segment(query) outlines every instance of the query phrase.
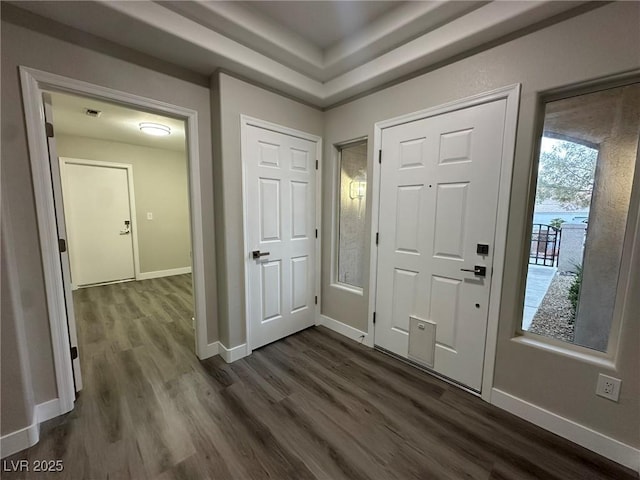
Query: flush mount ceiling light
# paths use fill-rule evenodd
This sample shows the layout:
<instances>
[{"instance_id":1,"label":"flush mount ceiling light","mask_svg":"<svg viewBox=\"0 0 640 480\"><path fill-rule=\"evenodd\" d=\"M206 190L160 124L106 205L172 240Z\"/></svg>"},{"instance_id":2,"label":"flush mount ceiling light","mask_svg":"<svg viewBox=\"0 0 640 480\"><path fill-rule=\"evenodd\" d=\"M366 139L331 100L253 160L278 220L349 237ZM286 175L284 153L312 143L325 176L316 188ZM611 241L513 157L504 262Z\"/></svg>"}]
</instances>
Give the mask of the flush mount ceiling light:
<instances>
[{"instance_id":1,"label":"flush mount ceiling light","mask_svg":"<svg viewBox=\"0 0 640 480\"><path fill-rule=\"evenodd\" d=\"M154 123L144 122L139 124L140 131L149 135L156 136L165 136L170 135L171 131L170 127L160 124Z\"/></svg>"}]
</instances>

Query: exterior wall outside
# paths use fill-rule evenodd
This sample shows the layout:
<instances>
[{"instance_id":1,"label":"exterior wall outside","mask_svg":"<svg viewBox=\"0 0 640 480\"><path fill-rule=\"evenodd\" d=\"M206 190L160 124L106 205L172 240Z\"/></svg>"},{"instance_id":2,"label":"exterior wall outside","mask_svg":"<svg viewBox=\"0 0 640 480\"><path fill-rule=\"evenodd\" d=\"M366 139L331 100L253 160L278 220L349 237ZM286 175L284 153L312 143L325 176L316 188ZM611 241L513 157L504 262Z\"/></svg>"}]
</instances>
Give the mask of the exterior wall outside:
<instances>
[{"instance_id":1,"label":"exterior wall outside","mask_svg":"<svg viewBox=\"0 0 640 480\"><path fill-rule=\"evenodd\" d=\"M167 270L191 266L191 250L187 164L186 152L161 149L103 140L58 134L56 138L58 153L60 157L94 160L116 163L127 163L133 165L133 173L141 273ZM146 215L147 211L153 213L153 220L147 220Z\"/></svg>"},{"instance_id":2,"label":"exterior wall outside","mask_svg":"<svg viewBox=\"0 0 640 480\"><path fill-rule=\"evenodd\" d=\"M212 95L218 95L217 99L213 100L214 105L219 104L219 112L213 111L214 122L220 122L220 154L214 157L214 186L222 197L222 202L217 202L218 231L222 231L217 244L219 262L223 263L218 272L218 280L221 303L226 302L220 308L220 341L228 348L244 344L246 339L244 260L243 256L244 240L242 192L242 170L240 124L241 114L267 121L315 135L322 136L323 130L323 115L321 111L242 81L224 73L218 73L212 80Z\"/></svg>"},{"instance_id":3,"label":"exterior wall outside","mask_svg":"<svg viewBox=\"0 0 640 480\"><path fill-rule=\"evenodd\" d=\"M18 66L22 65L193 109L198 112L199 155L202 171L201 181L203 218L205 291L207 306L208 342L212 343L218 340L216 277L213 205L210 109L208 88L163 72L159 65L157 70L140 65L155 65L160 62L128 51L128 61L115 57L121 52L114 47L114 56L110 55L111 44L99 43L93 36L86 41L95 47L95 51L78 45L84 37L78 32L72 33L76 41L73 43L19 26L6 20L15 20L3 4L1 51L2 69L1 91L2 95L2 210L11 212L10 229L15 240L8 248L14 256L20 272L18 288L22 303L17 306L24 321L35 403L42 403L57 396L42 266L40 257L36 215L19 78ZM2 365L14 370L19 370L10 349L2 349ZM3 300L8 297L7 285L3 281L1 293ZM9 389L8 395L21 395L19 389ZM57 29L55 34L67 34L70 28ZM5 317L3 312L2 323L16 320ZM3 397L3 405L10 400Z\"/></svg>"},{"instance_id":4,"label":"exterior wall outside","mask_svg":"<svg viewBox=\"0 0 640 480\"><path fill-rule=\"evenodd\" d=\"M615 119L610 126L611 132L600 145L586 240L584 254L584 270L575 325L575 344L588 346L602 351L606 350L617 296L617 288L627 224L629 206L638 150L638 140L640 132L640 86L625 88Z\"/></svg>"},{"instance_id":5,"label":"exterior wall outside","mask_svg":"<svg viewBox=\"0 0 640 480\"><path fill-rule=\"evenodd\" d=\"M522 85L507 239L507 247L494 380L494 387L635 447L640 446L639 432L640 412L637 399L640 395L640 379L637 374L640 353L637 348L640 332L638 299L631 298L626 307L614 368L601 367L575 358L514 341L515 333L521 320L526 272L526 256L531 243L525 236L526 224L530 219L529 201L531 196L529 182L532 171L534 145L537 140L538 98L540 93L640 68L639 43L640 4L619 2L604 6L471 56L325 112L325 169L323 173L323 277L322 314L363 331L368 329L367 306L370 293L366 287L362 296L330 286L331 213L334 206L330 189L331 182L335 177L335 165L330 146L367 135L372 146L374 123L515 83ZM601 372L623 379L621 397L618 404L595 396L597 376ZM369 178L376 153L369 148ZM367 232L371 224L371 199L367 205ZM637 289L640 274L635 270L632 282Z\"/></svg>"},{"instance_id":6,"label":"exterior wall outside","mask_svg":"<svg viewBox=\"0 0 640 480\"><path fill-rule=\"evenodd\" d=\"M583 265L584 247L586 224L582 223L563 223L561 226L561 237L560 250L558 256L558 271L562 273L566 272L577 273L577 269Z\"/></svg>"}]
</instances>

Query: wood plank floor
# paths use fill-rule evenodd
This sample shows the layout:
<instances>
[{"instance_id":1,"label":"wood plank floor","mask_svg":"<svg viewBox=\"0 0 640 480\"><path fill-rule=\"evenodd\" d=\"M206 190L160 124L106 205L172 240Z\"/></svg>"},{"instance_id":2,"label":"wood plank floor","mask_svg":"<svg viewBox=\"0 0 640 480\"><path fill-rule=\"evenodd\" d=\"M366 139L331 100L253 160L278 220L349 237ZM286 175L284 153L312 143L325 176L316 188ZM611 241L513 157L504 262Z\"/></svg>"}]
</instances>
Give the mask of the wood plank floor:
<instances>
[{"instance_id":1,"label":"wood plank floor","mask_svg":"<svg viewBox=\"0 0 640 480\"><path fill-rule=\"evenodd\" d=\"M117 479L356 479L559 479L637 479L636 474L485 403L475 397L385 355L357 344L322 327L312 328L258 350L248 357L229 365L217 357L201 362L196 359L191 321L191 277L187 275L79 290L75 297L85 387L73 412L44 424L38 445L7 459L62 459L65 471L50 475L3 473L2 478Z\"/></svg>"}]
</instances>

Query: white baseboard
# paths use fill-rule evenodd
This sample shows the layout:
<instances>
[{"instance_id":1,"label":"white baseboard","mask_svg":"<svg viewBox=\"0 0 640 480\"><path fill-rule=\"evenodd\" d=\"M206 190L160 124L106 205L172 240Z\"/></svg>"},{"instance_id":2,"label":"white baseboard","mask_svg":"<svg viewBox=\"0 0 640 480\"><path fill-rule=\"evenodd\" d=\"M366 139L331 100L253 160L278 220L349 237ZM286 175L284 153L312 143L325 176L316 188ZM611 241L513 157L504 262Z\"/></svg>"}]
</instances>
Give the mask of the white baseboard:
<instances>
[{"instance_id":1,"label":"white baseboard","mask_svg":"<svg viewBox=\"0 0 640 480\"><path fill-rule=\"evenodd\" d=\"M220 348L220 344L217 340L216 342L210 343L201 351L198 352L198 359L203 360L212 357L219 354Z\"/></svg>"},{"instance_id":2,"label":"white baseboard","mask_svg":"<svg viewBox=\"0 0 640 480\"><path fill-rule=\"evenodd\" d=\"M491 403L496 406L551 432L618 463L636 471L640 471L640 450L577 423L498 389L494 388L491 395Z\"/></svg>"},{"instance_id":3,"label":"white baseboard","mask_svg":"<svg viewBox=\"0 0 640 480\"><path fill-rule=\"evenodd\" d=\"M247 356L247 345L243 344L229 349L219 342L219 354L227 363L231 363Z\"/></svg>"},{"instance_id":4,"label":"white baseboard","mask_svg":"<svg viewBox=\"0 0 640 480\"><path fill-rule=\"evenodd\" d=\"M49 420L60 415L62 411L60 407L60 403L59 398L56 398L40 404L35 406L35 416L39 424L40 423Z\"/></svg>"},{"instance_id":5,"label":"white baseboard","mask_svg":"<svg viewBox=\"0 0 640 480\"><path fill-rule=\"evenodd\" d=\"M59 397L51 400L35 405L31 424L21 429L3 436L0 439L0 458L5 458L34 445L39 441L40 425L43 422L49 420L62 414Z\"/></svg>"},{"instance_id":6,"label":"white baseboard","mask_svg":"<svg viewBox=\"0 0 640 480\"><path fill-rule=\"evenodd\" d=\"M156 278L171 276L177 275L188 274L192 272L192 267L190 266L188 267L184 267L172 269L156 271L148 272L141 272L136 280L146 280Z\"/></svg>"},{"instance_id":7,"label":"white baseboard","mask_svg":"<svg viewBox=\"0 0 640 480\"><path fill-rule=\"evenodd\" d=\"M28 426L22 429L10 433L1 437L0 440L0 458L5 458L34 445L39 441L39 424L34 416L33 422Z\"/></svg>"},{"instance_id":8,"label":"white baseboard","mask_svg":"<svg viewBox=\"0 0 640 480\"><path fill-rule=\"evenodd\" d=\"M319 321L315 324L324 326L330 329L359 343L363 343L368 346L367 339L368 335L367 333L324 315L320 315Z\"/></svg>"},{"instance_id":9,"label":"white baseboard","mask_svg":"<svg viewBox=\"0 0 640 480\"><path fill-rule=\"evenodd\" d=\"M219 354L227 363L231 363L248 355L246 343L229 349L220 342L216 341L207 345L203 352L199 352L198 357L203 360Z\"/></svg>"}]
</instances>

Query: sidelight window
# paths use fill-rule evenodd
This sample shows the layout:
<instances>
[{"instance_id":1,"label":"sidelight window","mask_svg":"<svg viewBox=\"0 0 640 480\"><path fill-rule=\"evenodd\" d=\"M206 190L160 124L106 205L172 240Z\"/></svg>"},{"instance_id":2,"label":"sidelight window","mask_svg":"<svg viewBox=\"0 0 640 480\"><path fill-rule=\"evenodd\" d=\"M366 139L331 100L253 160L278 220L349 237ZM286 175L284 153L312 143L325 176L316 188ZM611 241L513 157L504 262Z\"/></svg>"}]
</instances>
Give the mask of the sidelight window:
<instances>
[{"instance_id":1,"label":"sidelight window","mask_svg":"<svg viewBox=\"0 0 640 480\"><path fill-rule=\"evenodd\" d=\"M637 195L633 194L635 169L638 152L638 136L640 132L640 82L547 102L544 106L544 123L539 150L536 193L531 229L522 330L599 351L607 352L625 287L625 266L623 261L633 242L631 225L637 215Z\"/></svg>"},{"instance_id":2,"label":"sidelight window","mask_svg":"<svg viewBox=\"0 0 640 480\"><path fill-rule=\"evenodd\" d=\"M336 282L362 289L364 283L365 239L365 213L367 190L367 140L341 146L337 149L339 154L338 223L337 257Z\"/></svg>"}]
</instances>

